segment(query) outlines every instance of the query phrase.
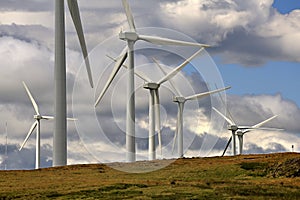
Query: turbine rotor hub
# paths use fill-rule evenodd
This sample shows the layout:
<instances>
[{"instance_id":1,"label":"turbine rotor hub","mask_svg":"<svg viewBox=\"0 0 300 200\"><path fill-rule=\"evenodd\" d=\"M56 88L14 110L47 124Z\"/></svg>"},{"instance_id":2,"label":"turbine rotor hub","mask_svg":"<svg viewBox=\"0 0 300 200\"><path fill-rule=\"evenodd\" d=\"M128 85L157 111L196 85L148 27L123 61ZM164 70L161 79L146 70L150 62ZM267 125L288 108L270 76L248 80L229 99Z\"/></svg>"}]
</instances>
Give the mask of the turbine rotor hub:
<instances>
[{"instance_id":1,"label":"turbine rotor hub","mask_svg":"<svg viewBox=\"0 0 300 200\"><path fill-rule=\"evenodd\" d=\"M159 88L161 86L159 84L155 83L145 83L143 87L146 89L150 89L154 90Z\"/></svg>"},{"instance_id":2,"label":"turbine rotor hub","mask_svg":"<svg viewBox=\"0 0 300 200\"><path fill-rule=\"evenodd\" d=\"M173 97L173 102L184 103L186 100L184 97Z\"/></svg>"},{"instance_id":3,"label":"turbine rotor hub","mask_svg":"<svg viewBox=\"0 0 300 200\"><path fill-rule=\"evenodd\" d=\"M241 136L243 136L243 132L242 131L238 131L237 130L236 135Z\"/></svg>"},{"instance_id":4,"label":"turbine rotor hub","mask_svg":"<svg viewBox=\"0 0 300 200\"><path fill-rule=\"evenodd\" d=\"M227 129L228 127L228 130L234 131L238 130L238 129L237 125L228 125Z\"/></svg>"},{"instance_id":5,"label":"turbine rotor hub","mask_svg":"<svg viewBox=\"0 0 300 200\"><path fill-rule=\"evenodd\" d=\"M119 37L121 40L132 41L136 41L138 40L138 36L136 32L121 32L119 33Z\"/></svg>"},{"instance_id":6,"label":"turbine rotor hub","mask_svg":"<svg viewBox=\"0 0 300 200\"><path fill-rule=\"evenodd\" d=\"M34 115L34 119L40 120L44 118L40 115Z\"/></svg>"}]
</instances>

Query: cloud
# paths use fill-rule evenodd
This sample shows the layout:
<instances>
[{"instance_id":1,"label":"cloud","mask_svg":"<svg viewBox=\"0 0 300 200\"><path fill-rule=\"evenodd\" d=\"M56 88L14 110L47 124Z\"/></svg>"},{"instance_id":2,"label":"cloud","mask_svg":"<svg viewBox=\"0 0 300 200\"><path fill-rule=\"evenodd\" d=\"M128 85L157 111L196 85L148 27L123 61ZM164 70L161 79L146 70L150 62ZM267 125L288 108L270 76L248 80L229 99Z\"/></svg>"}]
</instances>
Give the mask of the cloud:
<instances>
[{"instance_id":1,"label":"cloud","mask_svg":"<svg viewBox=\"0 0 300 200\"><path fill-rule=\"evenodd\" d=\"M236 120L240 125L253 125L270 117L274 115L278 115L277 118L269 122L264 126L272 126L278 128L282 128L289 132L296 133L300 133L300 125L296 122L300 120L300 110L298 106L293 102L289 100L283 98L279 93L275 95L251 95L239 96L235 95L229 96L228 103L229 108L231 113Z\"/></svg>"},{"instance_id":2,"label":"cloud","mask_svg":"<svg viewBox=\"0 0 300 200\"><path fill-rule=\"evenodd\" d=\"M279 94L274 95L246 95L244 96L230 95L227 102L229 111L237 124L243 126L243 125L252 126L274 115L278 115L278 117L262 126L264 127L279 128L283 128L284 130L279 132L269 131L254 130L244 135L244 145L245 153L266 153L275 152L290 151L292 143L293 144L299 143L299 137L300 127L298 121L299 121L300 111L299 107L293 102L284 98ZM231 135L230 131L226 131L228 140ZM231 146L230 146L227 154L229 154ZM296 147L298 152L300 147ZM224 131L227 129L224 126Z\"/></svg>"},{"instance_id":3,"label":"cloud","mask_svg":"<svg viewBox=\"0 0 300 200\"><path fill-rule=\"evenodd\" d=\"M213 54L217 54L222 57L224 62L241 64L245 66L256 66L261 65L271 60L276 61L284 61L299 62L298 52L300 47L294 41L298 40L300 27L298 23L300 16L300 10L294 10L288 14L282 14L272 7L273 0L243 2L235 0L217 1L200 0L200 1L188 0L182 1L157 1L153 2L143 1L129 1L138 28L149 27L164 27L180 31L191 36L199 42L214 45L215 47L208 51ZM84 2L79 1L79 5L89 50L93 49L97 45L112 35L116 35L122 28L127 30L128 26L122 6L120 2L113 2L88 0ZM24 27L19 27L18 32L23 32L27 29L25 26L40 25L51 30L51 35L53 35L53 25L46 24L43 19L47 19L54 16L53 11L53 3L30 1L21 4L11 0L1 6L4 19L9 17L10 21L6 23L8 27L12 23L25 25ZM78 40L68 10L66 10L66 20L67 24L66 29L68 35L67 39L69 48L79 50ZM27 21L23 22L18 15L12 12L24 12L24 9L28 14L22 14ZM53 41L49 42L49 38L43 40L47 40L47 44L52 47ZM30 32L35 33L39 28L33 27ZM42 37L35 34L36 38ZM34 17L29 16L33 13Z\"/></svg>"},{"instance_id":4,"label":"cloud","mask_svg":"<svg viewBox=\"0 0 300 200\"><path fill-rule=\"evenodd\" d=\"M294 61L299 62L299 58L295 53L299 49L299 45L291 42L299 37L300 26L296 23L300 17L300 10L295 10L287 15L279 14L272 6L273 0L243 2L239 1L231 0L221 2L217 1L198 1L188 0L169 3L164 4L162 12L166 16L162 18L165 22L164 25L170 24L171 27L191 35L199 41L218 46L209 52L217 52L222 56L224 61L228 63L238 63L247 66L256 65L260 65L271 60L275 60Z\"/></svg>"},{"instance_id":5,"label":"cloud","mask_svg":"<svg viewBox=\"0 0 300 200\"><path fill-rule=\"evenodd\" d=\"M41 11L47 11L52 8L53 8L54 4L54 2L50 1L45 1L29 0L25 0L21 2L16 0L10 0L8 1L1 1L0 4L0 11L13 11L17 10L22 11L30 11L34 12Z\"/></svg>"}]
</instances>

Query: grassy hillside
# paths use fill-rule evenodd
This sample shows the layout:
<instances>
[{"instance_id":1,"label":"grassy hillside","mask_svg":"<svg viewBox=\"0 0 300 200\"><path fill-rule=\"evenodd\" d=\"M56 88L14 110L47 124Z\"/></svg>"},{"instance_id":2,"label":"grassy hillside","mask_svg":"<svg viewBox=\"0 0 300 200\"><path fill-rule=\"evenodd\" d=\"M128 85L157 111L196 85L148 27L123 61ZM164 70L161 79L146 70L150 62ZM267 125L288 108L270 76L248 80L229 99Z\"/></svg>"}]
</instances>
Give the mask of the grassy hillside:
<instances>
[{"instance_id":1,"label":"grassy hillside","mask_svg":"<svg viewBox=\"0 0 300 200\"><path fill-rule=\"evenodd\" d=\"M170 165L160 170L148 173L141 173L137 174L127 173L115 170L103 164L83 165L78 165L27 171L0 171L0 199L103 199L149 199L153 198L160 199L296 199L300 199L300 154L294 153L284 153L280 154L256 155L248 155L232 157L223 157L180 159L174 162ZM134 164L121 164L125 167L129 167L143 166L144 162L138 162ZM163 161L152 161L153 165Z\"/></svg>"}]
</instances>

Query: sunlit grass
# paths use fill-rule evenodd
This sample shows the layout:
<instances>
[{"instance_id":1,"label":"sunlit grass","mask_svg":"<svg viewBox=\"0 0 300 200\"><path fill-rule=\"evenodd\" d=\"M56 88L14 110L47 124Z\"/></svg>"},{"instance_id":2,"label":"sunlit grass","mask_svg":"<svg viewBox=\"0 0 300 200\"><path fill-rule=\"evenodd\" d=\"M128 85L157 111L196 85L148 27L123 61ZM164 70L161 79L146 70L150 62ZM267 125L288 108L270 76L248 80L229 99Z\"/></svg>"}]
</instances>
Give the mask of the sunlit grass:
<instances>
[{"instance_id":1,"label":"sunlit grass","mask_svg":"<svg viewBox=\"0 0 300 200\"><path fill-rule=\"evenodd\" d=\"M225 157L180 159L168 166L155 172L132 174L115 170L103 164L85 165L78 165L37 170L21 171L0 171L0 199L116 199L224 199L295 199L300 196L300 177L297 175L300 170L300 155L295 153L287 153L283 154L255 155L250 155L231 157ZM128 168L135 164L126 164Z\"/></svg>"}]
</instances>

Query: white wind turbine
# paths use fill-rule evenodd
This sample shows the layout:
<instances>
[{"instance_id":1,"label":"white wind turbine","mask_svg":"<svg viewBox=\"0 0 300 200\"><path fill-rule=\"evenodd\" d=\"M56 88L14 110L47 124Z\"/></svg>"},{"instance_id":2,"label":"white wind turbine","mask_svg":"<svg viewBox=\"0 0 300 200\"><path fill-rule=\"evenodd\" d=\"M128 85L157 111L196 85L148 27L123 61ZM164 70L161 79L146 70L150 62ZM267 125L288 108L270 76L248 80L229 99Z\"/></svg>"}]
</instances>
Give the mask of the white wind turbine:
<instances>
[{"instance_id":1,"label":"white wind turbine","mask_svg":"<svg viewBox=\"0 0 300 200\"><path fill-rule=\"evenodd\" d=\"M236 140L235 135L237 135L239 140L239 154L242 154L243 150L243 138L244 134L251 131L252 130L267 130L280 131L284 129L270 128L261 128L261 126L268 122L277 117L277 115L275 115L255 125L251 126L241 126L237 125L231 116L232 115L228 115L231 117L228 117L221 113L220 111L213 107L213 111L214 110L229 123L228 128L232 133L232 135L228 141L222 155L223 157L225 153L231 141L232 141L232 154L235 155L236 155Z\"/></svg>"},{"instance_id":2,"label":"white wind turbine","mask_svg":"<svg viewBox=\"0 0 300 200\"><path fill-rule=\"evenodd\" d=\"M41 120L45 120L54 119L54 117L53 116L49 116L41 115L39 111L39 108L30 91L25 83L24 81L23 84L23 85L30 100L36 113L34 116L35 121L32 125L25 139L19 149L20 152L24 146L29 138L33 132L36 127L36 159L35 168L38 169L40 168L40 122ZM66 118L69 120L74 120L76 119L70 118Z\"/></svg>"},{"instance_id":3,"label":"white wind turbine","mask_svg":"<svg viewBox=\"0 0 300 200\"><path fill-rule=\"evenodd\" d=\"M129 162L133 162L136 160L135 145L135 102L134 79L134 45L136 41L141 40L151 43L161 45L167 45L188 46L205 47L209 47L209 45L202 44L182 41L165 38L154 36L142 35L137 33L135 25L133 16L127 0L122 0L123 6L124 7L130 29L129 31L121 32L120 31L119 38L127 42L127 52L119 56L112 72L107 82L95 103L95 106L97 106L101 100L109 86L128 56L129 63L128 68L127 92L126 125L126 160Z\"/></svg>"},{"instance_id":4,"label":"white wind turbine","mask_svg":"<svg viewBox=\"0 0 300 200\"><path fill-rule=\"evenodd\" d=\"M190 96L184 97L178 90L177 91L173 85L173 87L178 95L179 93L179 96L175 96L173 99L173 102L177 103L178 107L177 120L176 132L175 133L173 145L173 150L174 150L176 138L177 138L178 155L179 157L183 157L183 115L184 105L186 102L187 101L192 100L196 100L210 95L216 93L232 88L230 86L223 88L205 92L196 94Z\"/></svg>"},{"instance_id":5,"label":"white wind turbine","mask_svg":"<svg viewBox=\"0 0 300 200\"><path fill-rule=\"evenodd\" d=\"M54 72L55 82L55 128L53 136L53 166L63 166L67 164L67 129L66 116L67 111L66 104L67 104L66 97L66 73L65 38L65 17L64 0L55 0L55 68ZM92 75L88 58L88 55L82 26L80 16L77 0L68 0L68 5L73 22L78 36L81 48L85 61L88 76L91 87L93 87Z\"/></svg>"},{"instance_id":6,"label":"white wind turbine","mask_svg":"<svg viewBox=\"0 0 300 200\"><path fill-rule=\"evenodd\" d=\"M158 133L158 137L159 145L160 152L162 152L161 130L160 113L160 106L159 89L161 85L172 78L194 58L201 53L204 48L202 48L199 50L181 64L173 69L170 73L165 73L160 65L157 60L153 58L154 61L159 68L163 71L165 76L160 79L159 81L155 82L143 73L137 70L134 71L135 75L142 79L145 82L143 88L148 89L150 93L149 98L149 149L148 147L149 155L149 160L153 160L156 159L155 138L155 129L156 129ZM116 62L117 60L109 56L107 56ZM122 65L127 69L128 68L126 65Z\"/></svg>"}]
</instances>

